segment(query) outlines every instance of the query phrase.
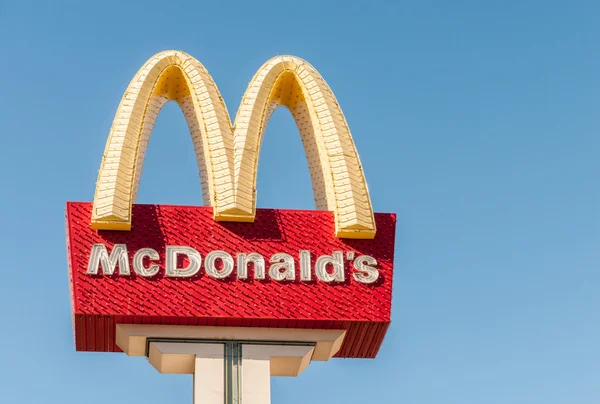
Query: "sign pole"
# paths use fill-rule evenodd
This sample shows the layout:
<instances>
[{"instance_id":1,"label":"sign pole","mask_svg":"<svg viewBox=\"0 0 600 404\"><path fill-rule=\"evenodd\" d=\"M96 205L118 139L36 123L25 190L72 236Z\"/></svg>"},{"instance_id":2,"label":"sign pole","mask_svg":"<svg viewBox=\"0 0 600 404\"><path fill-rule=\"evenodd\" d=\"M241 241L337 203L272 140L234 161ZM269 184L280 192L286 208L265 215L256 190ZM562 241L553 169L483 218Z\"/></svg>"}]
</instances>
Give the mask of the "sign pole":
<instances>
[{"instance_id":1,"label":"sign pole","mask_svg":"<svg viewBox=\"0 0 600 404\"><path fill-rule=\"evenodd\" d=\"M203 344L201 352L196 352L194 361L193 386L193 404L224 404L225 389L224 366L224 350L222 344Z\"/></svg>"},{"instance_id":2,"label":"sign pole","mask_svg":"<svg viewBox=\"0 0 600 404\"><path fill-rule=\"evenodd\" d=\"M149 361L160 373L193 373L193 404L270 404L270 376L297 376L309 365L315 350L315 344L300 343L296 344L282 343L270 341L257 342L251 341L229 341L183 342L163 340L159 342L149 342Z\"/></svg>"}]
</instances>

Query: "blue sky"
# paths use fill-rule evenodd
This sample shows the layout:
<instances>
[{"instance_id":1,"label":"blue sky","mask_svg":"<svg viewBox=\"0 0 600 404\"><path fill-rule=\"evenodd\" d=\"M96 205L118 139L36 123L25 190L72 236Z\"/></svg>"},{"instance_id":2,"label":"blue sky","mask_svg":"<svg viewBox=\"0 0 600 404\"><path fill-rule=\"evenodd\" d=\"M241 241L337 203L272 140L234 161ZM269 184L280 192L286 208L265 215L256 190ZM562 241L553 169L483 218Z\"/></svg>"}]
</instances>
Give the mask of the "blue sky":
<instances>
[{"instance_id":1,"label":"blue sky","mask_svg":"<svg viewBox=\"0 0 600 404\"><path fill-rule=\"evenodd\" d=\"M310 61L328 81L344 110L365 168L375 210L398 213L393 323L377 360L340 360L314 364L298 378L272 380L273 403L535 404L600 403L600 159L600 53L600 4L596 1L347 1L239 1L53 2L0 0L0 75L3 79L0 113L1 246L3 269L0 294L3 316L0 337L3 364L0 368L0 401L14 403L191 403L191 376L160 375L143 359L117 354L75 353L72 341L64 233L64 208L66 200L91 201L102 153L117 105L130 79L151 54L167 49L182 49L199 59L214 77L233 116L247 84L261 64L276 54L293 54ZM201 204L201 191L192 146L182 114L175 104L168 104L159 117L149 146L138 202L147 203ZM309 176L299 136L289 113L280 108L269 125L261 153L258 189L258 207L313 208Z\"/></svg>"}]
</instances>

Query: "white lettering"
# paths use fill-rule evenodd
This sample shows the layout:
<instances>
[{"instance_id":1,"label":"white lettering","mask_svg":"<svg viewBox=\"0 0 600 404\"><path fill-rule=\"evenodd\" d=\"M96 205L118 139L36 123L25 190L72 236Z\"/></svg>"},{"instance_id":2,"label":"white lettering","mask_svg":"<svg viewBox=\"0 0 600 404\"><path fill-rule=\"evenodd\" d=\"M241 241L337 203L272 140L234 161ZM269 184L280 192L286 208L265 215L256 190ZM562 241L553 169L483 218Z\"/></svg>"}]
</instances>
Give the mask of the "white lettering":
<instances>
[{"instance_id":1,"label":"white lettering","mask_svg":"<svg viewBox=\"0 0 600 404\"><path fill-rule=\"evenodd\" d=\"M313 271L311 267L311 251L301 249L298 254L299 270L299 281L308 282L314 279L328 283L345 281L345 262L352 262L354 269L349 279L364 284L373 284L381 277L375 257L367 255L356 256L354 251L333 251L331 255L317 255ZM208 252L204 262L206 274L215 279L227 279L237 268L237 280L248 280L249 265L253 265L254 279L261 281L266 279L266 264L263 256L258 252L238 253L235 261L230 253L220 250ZM130 276L130 264L126 244L114 244L110 255L105 244L92 245L87 271L88 276L102 274L108 276L114 275L118 264L120 276ZM187 246L165 246L165 276L170 277L192 277L200 271L203 262L201 254L194 248ZM276 253L271 256L268 274L273 281L293 281L297 279L295 258L291 255L286 253ZM160 254L154 248L140 248L133 257L132 266L136 274L143 277L155 277L160 271ZM180 268L182 258L188 262Z\"/></svg>"},{"instance_id":2,"label":"white lettering","mask_svg":"<svg viewBox=\"0 0 600 404\"><path fill-rule=\"evenodd\" d=\"M202 259L200 254L194 249L190 247L180 246L166 246L166 277L190 277L195 275L200 270ZM178 255L184 255L188 257L188 265L184 268L178 268Z\"/></svg>"},{"instance_id":3,"label":"white lettering","mask_svg":"<svg viewBox=\"0 0 600 404\"><path fill-rule=\"evenodd\" d=\"M144 267L143 262L145 258L155 261L161 259L157 251L151 248L142 248L135 253L133 260L133 267L135 272L139 275L145 277L152 277L158 274L160 268L158 264L152 263L148 268Z\"/></svg>"},{"instance_id":4,"label":"white lettering","mask_svg":"<svg viewBox=\"0 0 600 404\"><path fill-rule=\"evenodd\" d=\"M87 274L92 275L97 275L99 267L101 264L103 275L113 276L117 263L119 266L119 275L130 276L130 270L127 249L126 245L122 244L115 244L109 257L105 244L93 244L88 265Z\"/></svg>"},{"instance_id":5,"label":"white lettering","mask_svg":"<svg viewBox=\"0 0 600 404\"><path fill-rule=\"evenodd\" d=\"M331 256L326 255L320 256L317 260L315 264L315 273L319 279L325 282L331 282L333 281L342 282L345 280L344 273L344 268L343 253L340 251L334 251ZM327 267L330 264L333 268L333 273L329 273Z\"/></svg>"},{"instance_id":6,"label":"white lettering","mask_svg":"<svg viewBox=\"0 0 600 404\"><path fill-rule=\"evenodd\" d=\"M218 250L220 251L213 251L207 254L205 261L205 269L207 274L212 277L216 279L223 279L229 276L233 272L234 266L234 262L232 256L226 252ZM223 267L220 271L216 267L216 262L219 258L222 261Z\"/></svg>"},{"instance_id":7,"label":"white lettering","mask_svg":"<svg viewBox=\"0 0 600 404\"><path fill-rule=\"evenodd\" d=\"M354 272L353 276L356 281L366 284L371 284L377 281L379 277L379 273L378 269L373 266L377 264L376 259L370 256L362 255L354 259L354 266L358 272Z\"/></svg>"},{"instance_id":8,"label":"white lettering","mask_svg":"<svg viewBox=\"0 0 600 404\"><path fill-rule=\"evenodd\" d=\"M273 254L270 261L272 264L269 270L269 276L273 279L278 281L289 280L295 280L295 265L293 257L291 255L283 253Z\"/></svg>"},{"instance_id":9,"label":"white lettering","mask_svg":"<svg viewBox=\"0 0 600 404\"><path fill-rule=\"evenodd\" d=\"M302 281L310 281L312 277L311 276L311 256L310 251L306 250L301 250L299 255L300 261L300 277Z\"/></svg>"},{"instance_id":10,"label":"white lettering","mask_svg":"<svg viewBox=\"0 0 600 404\"><path fill-rule=\"evenodd\" d=\"M237 272L238 279L247 279L248 275L248 264L253 262L254 268L254 279L259 280L265 280L265 261L262 255L253 252L248 254L241 253L237 254Z\"/></svg>"}]
</instances>

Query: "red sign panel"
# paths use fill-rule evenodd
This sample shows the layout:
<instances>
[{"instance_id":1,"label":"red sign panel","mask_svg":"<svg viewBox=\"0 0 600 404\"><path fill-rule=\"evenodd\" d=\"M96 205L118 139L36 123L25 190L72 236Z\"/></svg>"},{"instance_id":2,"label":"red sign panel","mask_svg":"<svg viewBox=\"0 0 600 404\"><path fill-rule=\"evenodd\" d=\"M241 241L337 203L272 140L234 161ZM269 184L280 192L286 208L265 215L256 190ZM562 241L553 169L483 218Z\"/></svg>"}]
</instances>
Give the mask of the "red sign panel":
<instances>
[{"instance_id":1,"label":"red sign panel","mask_svg":"<svg viewBox=\"0 0 600 404\"><path fill-rule=\"evenodd\" d=\"M132 231L96 231L90 227L92 203L67 203L67 237L76 347L80 351L120 351L115 342L115 325L120 323L326 329L346 329L347 333L338 357L371 358L376 356L390 322L395 230L395 214L375 213L377 232L373 240L338 239L335 235L333 212L266 209L257 209L254 223L217 222L213 220L212 207L149 205L133 205Z\"/></svg>"}]
</instances>

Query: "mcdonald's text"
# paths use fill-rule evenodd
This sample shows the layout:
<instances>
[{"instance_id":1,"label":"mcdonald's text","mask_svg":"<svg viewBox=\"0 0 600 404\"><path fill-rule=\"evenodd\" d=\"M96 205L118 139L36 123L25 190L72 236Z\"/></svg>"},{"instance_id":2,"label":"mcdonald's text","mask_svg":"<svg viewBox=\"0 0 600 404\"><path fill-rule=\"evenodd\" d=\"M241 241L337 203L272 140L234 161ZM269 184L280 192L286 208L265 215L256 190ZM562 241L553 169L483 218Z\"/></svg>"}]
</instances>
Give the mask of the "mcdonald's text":
<instances>
[{"instance_id":1,"label":"mcdonald's text","mask_svg":"<svg viewBox=\"0 0 600 404\"><path fill-rule=\"evenodd\" d=\"M354 251L333 251L331 255L321 255L316 258L313 271L311 267L311 251L301 250L298 255L299 275L296 270L296 262L291 254L283 253L275 253L270 258L268 272L265 258L259 252L237 253L235 263L232 254L221 250L210 251L205 257L203 262L202 255L194 248L187 246L165 246L165 277L191 278L198 275L204 263L204 272L213 279L222 280L230 278L237 267L237 280L245 280L249 278L249 267L253 267L253 279L264 280L268 276L273 281L313 281L313 273L319 281L332 283L345 281L345 264L349 263L353 268L352 279L362 284L372 284L380 278L376 259L368 255L356 255ZM102 242L92 245L87 270L88 275L114 275L118 266L118 274L122 276L130 276L133 270L137 275L150 278L159 275L161 268L159 263L160 255L154 248L139 248L134 255L130 265L128 250L126 244L115 244L110 253Z\"/></svg>"}]
</instances>

